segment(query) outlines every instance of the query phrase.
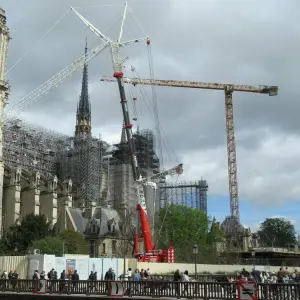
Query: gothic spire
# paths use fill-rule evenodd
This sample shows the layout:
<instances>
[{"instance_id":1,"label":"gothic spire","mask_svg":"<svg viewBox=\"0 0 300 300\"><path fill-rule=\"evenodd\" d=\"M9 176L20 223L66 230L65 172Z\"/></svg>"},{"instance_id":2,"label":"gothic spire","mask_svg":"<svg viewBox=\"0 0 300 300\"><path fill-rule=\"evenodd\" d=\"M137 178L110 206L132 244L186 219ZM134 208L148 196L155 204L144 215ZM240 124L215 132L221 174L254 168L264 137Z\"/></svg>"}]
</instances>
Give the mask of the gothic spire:
<instances>
[{"instance_id":1,"label":"gothic spire","mask_svg":"<svg viewBox=\"0 0 300 300\"><path fill-rule=\"evenodd\" d=\"M77 113L81 115L88 116L90 117L91 115L91 108L89 96L88 85L88 68L87 63L84 65L82 82L81 93ZM85 53L87 56L87 38L86 41Z\"/></svg>"},{"instance_id":2,"label":"gothic spire","mask_svg":"<svg viewBox=\"0 0 300 300\"><path fill-rule=\"evenodd\" d=\"M88 67L86 62L83 69L83 71L82 84L80 98L79 97L79 102L77 108L76 124L75 131L75 137L81 139L90 136L91 136L91 108L89 96L88 85ZM86 56L87 54L87 41L86 39L85 54Z\"/></svg>"}]
</instances>

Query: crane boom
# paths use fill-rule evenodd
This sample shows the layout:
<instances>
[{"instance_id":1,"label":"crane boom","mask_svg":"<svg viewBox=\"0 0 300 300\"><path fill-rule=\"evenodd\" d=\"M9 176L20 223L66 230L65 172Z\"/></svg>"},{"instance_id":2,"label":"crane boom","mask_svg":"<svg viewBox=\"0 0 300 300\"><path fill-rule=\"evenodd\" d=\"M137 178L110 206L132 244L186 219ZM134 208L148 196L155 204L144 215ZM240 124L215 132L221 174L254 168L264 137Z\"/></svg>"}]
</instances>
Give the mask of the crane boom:
<instances>
[{"instance_id":1,"label":"crane boom","mask_svg":"<svg viewBox=\"0 0 300 300\"><path fill-rule=\"evenodd\" d=\"M7 110L4 119L6 121L17 115L30 106L36 102L42 97L46 95L54 88L61 84L76 71L81 70L86 63L93 58L99 54L105 49L106 49L109 43L105 43L96 47L73 62L58 73L53 76L41 85L28 94L23 97Z\"/></svg>"},{"instance_id":2,"label":"crane boom","mask_svg":"<svg viewBox=\"0 0 300 300\"><path fill-rule=\"evenodd\" d=\"M177 175L181 175L182 174L184 170L183 168L183 164L180 164L176 166L162 172L157 174L152 175L152 176L146 178L142 178L141 182L148 184L146 183L153 181L151 180L159 179L167 175L171 175L170 176L177 174Z\"/></svg>"},{"instance_id":3,"label":"crane boom","mask_svg":"<svg viewBox=\"0 0 300 300\"><path fill-rule=\"evenodd\" d=\"M201 89L216 90L224 90L228 87L233 87L234 91L246 92L268 94L271 96L277 95L278 91L278 86L264 86L266 85L258 86L245 85L229 84L217 83L195 82L190 81L168 80L160 80L146 79L132 78L124 77L122 82L135 85L139 84L146 85L166 86L173 87L181 87ZM103 78L99 81L116 82L115 78L108 76L103 76Z\"/></svg>"},{"instance_id":4,"label":"crane boom","mask_svg":"<svg viewBox=\"0 0 300 300\"><path fill-rule=\"evenodd\" d=\"M276 96L278 93L278 86L268 86L264 85L258 86L245 85L227 84L219 83L197 82L189 81L167 80L142 79L138 78L129 78L123 77L123 83L138 85L136 84L148 85L193 88L199 89L218 90L223 90L225 94L226 129L227 137L228 172L230 205L230 210L231 216L235 217L239 222L239 202L238 187L237 172L236 151L236 147L234 129L234 118L232 98L232 94L234 91L255 93L263 94L267 94L270 96ZM113 77L104 76L99 81L113 82L117 81Z\"/></svg>"}]
</instances>

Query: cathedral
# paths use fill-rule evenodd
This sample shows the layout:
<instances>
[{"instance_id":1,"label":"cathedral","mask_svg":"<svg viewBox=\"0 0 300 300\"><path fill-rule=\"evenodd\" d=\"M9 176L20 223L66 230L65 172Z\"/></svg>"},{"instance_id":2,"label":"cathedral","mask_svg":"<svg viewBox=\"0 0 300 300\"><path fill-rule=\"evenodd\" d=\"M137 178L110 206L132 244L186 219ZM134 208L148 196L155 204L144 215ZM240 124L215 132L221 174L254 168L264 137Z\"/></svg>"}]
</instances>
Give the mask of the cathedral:
<instances>
[{"instance_id":1,"label":"cathedral","mask_svg":"<svg viewBox=\"0 0 300 300\"><path fill-rule=\"evenodd\" d=\"M88 66L84 65L81 90L77 107L76 120L74 136L68 136L34 125L13 117L1 122L0 138L1 142L0 179L1 184L0 191L2 199L0 206L1 215L0 230L2 236L14 224L18 224L27 213L44 214L57 233L70 229L81 232L89 240L91 256L124 256L132 253L132 245L135 222L135 209L137 201L136 191L134 187L131 166L123 152L127 145L124 131L120 130L120 143L115 146L110 146L100 139L92 136L91 119L92 115L88 84ZM141 144L136 146L142 163L141 170L147 177L159 171L159 161L154 152L153 134L148 130L135 133L136 141ZM0 112L2 120L4 116L4 108L8 98L9 90L5 77L8 42L10 38L6 22L5 11L0 9L0 49L1 53L0 70L0 93L1 99ZM156 191L145 190L149 203L148 215L155 215L155 204L159 198ZM86 44L85 53L88 53Z\"/></svg>"}]
</instances>

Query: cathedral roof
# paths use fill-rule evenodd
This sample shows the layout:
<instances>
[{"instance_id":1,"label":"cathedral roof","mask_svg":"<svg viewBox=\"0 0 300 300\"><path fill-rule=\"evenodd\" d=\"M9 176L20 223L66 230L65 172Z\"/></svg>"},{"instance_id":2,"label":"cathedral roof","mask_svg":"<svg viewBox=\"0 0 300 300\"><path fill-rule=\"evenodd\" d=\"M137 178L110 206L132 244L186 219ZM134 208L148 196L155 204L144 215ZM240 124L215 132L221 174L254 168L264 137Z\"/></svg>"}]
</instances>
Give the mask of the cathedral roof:
<instances>
[{"instance_id":1,"label":"cathedral roof","mask_svg":"<svg viewBox=\"0 0 300 300\"><path fill-rule=\"evenodd\" d=\"M88 223L88 219L83 217L82 212L83 211L79 208L71 208L69 207L68 209L72 219L75 224L77 230L82 233L84 232Z\"/></svg>"},{"instance_id":2,"label":"cathedral roof","mask_svg":"<svg viewBox=\"0 0 300 300\"><path fill-rule=\"evenodd\" d=\"M119 214L115 209L109 208L97 207L93 215L93 218L88 221L85 232L88 235L90 232L93 225L97 225L97 236L99 237L110 236L117 236L120 232L120 227L121 219Z\"/></svg>"},{"instance_id":3,"label":"cathedral roof","mask_svg":"<svg viewBox=\"0 0 300 300\"><path fill-rule=\"evenodd\" d=\"M221 227L225 234L229 235L230 234L234 234L243 233L245 229L244 228L237 219L233 216L228 216L230 217L226 217L226 218L221 225Z\"/></svg>"}]
</instances>

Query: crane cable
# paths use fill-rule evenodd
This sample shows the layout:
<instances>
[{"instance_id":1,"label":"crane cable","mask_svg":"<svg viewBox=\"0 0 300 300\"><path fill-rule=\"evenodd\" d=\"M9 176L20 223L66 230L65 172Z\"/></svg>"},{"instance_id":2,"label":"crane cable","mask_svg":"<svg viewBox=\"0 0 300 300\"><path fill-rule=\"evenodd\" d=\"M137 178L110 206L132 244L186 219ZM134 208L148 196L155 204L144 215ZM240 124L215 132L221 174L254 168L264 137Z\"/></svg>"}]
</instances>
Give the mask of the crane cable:
<instances>
[{"instance_id":1,"label":"crane cable","mask_svg":"<svg viewBox=\"0 0 300 300\"><path fill-rule=\"evenodd\" d=\"M49 28L35 43L33 47L23 54L7 71L7 74L17 66L39 43L55 28L63 19L70 11L71 10L68 10Z\"/></svg>"},{"instance_id":2,"label":"crane cable","mask_svg":"<svg viewBox=\"0 0 300 300\"><path fill-rule=\"evenodd\" d=\"M163 159L162 142L160 126L160 122L158 110L157 99L156 89L154 85L152 83L151 87L152 93L152 99L153 109L155 120L155 124L157 137L158 145L159 157L162 169L163 167ZM148 60L150 75L150 79L154 81L154 75L153 60L150 40L148 40L147 43L148 56Z\"/></svg>"},{"instance_id":3,"label":"crane cable","mask_svg":"<svg viewBox=\"0 0 300 300\"><path fill-rule=\"evenodd\" d=\"M175 165L175 164L179 164L179 160L175 153L174 149L173 149L169 140L166 134L163 129L162 127L161 130L161 131L164 136L164 139L162 140L162 144L164 147L172 164ZM148 103L151 102L151 101L148 95L144 86L143 85L139 85L140 95L141 93L141 98L145 103L147 109L153 120L154 122L154 118L153 113L154 115L153 109L150 109L150 105L152 105ZM131 70L133 73L133 77L137 78L139 82L140 79L141 81L141 78L135 67L133 67L132 65ZM171 155L172 153L172 157Z\"/></svg>"},{"instance_id":4,"label":"crane cable","mask_svg":"<svg viewBox=\"0 0 300 300\"><path fill-rule=\"evenodd\" d=\"M160 127L158 115L157 113L157 117L152 118L156 120L156 125L158 119L158 140L160 147L161 157L162 155L162 146L164 146L166 151L169 155L170 160L173 164L173 161L170 155L169 151L171 152L177 164L179 163L179 160L171 146L171 145L166 135L163 130L164 129ZM141 30L144 35L144 36L148 36L145 30L135 15L133 11L129 5L128 7L128 11L131 15L133 19ZM152 75L152 76L154 80L153 64L152 53L151 48L148 47L148 62L150 67L150 71ZM147 97L147 93L145 91L145 87L144 87L140 85L140 87L139 85L141 95L142 95L144 90L145 96L145 98L143 99L150 114L151 116L151 111L149 108L149 106L146 101L146 97L150 101L149 97ZM131 69L133 73L135 72L137 76L133 76L141 79L133 66ZM155 100L157 99L156 98L155 87L152 93L154 96L155 94ZM157 100L154 108L153 113L155 113L155 107L157 111ZM161 138L161 133L163 133L164 137L164 139ZM147 45L150 46L150 41L147 41ZM163 165L162 156L161 158L161 162ZM168 145L166 145L165 141L166 141ZM168 146L169 146L169 150L168 150L167 146Z\"/></svg>"}]
</instances>

